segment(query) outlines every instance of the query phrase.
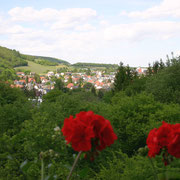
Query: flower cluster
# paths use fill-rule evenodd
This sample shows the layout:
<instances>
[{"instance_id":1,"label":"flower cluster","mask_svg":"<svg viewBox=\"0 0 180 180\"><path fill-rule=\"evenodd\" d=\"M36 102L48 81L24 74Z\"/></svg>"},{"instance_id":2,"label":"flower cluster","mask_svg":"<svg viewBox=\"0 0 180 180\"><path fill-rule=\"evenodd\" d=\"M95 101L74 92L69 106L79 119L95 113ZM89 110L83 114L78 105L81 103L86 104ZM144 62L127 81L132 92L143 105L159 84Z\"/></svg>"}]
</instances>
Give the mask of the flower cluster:
<instances>
[{"instance_id":1,"label":"flower cluster","mask_svg":"<svg viewBox=\"0 0 180 180\"><path fill-rule=\"evenodd\" d=\"M161 126L157 129L156 128L151 130L146 141L147 145L149 149L148 156L150 157L154 157L160 153L162 149L164 149L167 157L167 154L169 154L177 158L180 158L180 124L176 124L172 125L167 123L163 121Z\"/></svg>"},{"instance_id":2,"label":"flower cluster","mask_svg":"<svg viewBox=\"0 0 180 180\"><path fill-rule=\"evenodd\" d=\"M83 112L78 113L74 119L72 115L64 120L64 125L62 129L62 132L66 139L67 143L71 143L72 147L75 151L89 151L93 148L100 151L114 143L114 142L117 138L116 134L115 134L111 125L110 122L103 117L99 115L95 114L91 111L85 112L81 111Z\"/></svg>"}]
</instances>

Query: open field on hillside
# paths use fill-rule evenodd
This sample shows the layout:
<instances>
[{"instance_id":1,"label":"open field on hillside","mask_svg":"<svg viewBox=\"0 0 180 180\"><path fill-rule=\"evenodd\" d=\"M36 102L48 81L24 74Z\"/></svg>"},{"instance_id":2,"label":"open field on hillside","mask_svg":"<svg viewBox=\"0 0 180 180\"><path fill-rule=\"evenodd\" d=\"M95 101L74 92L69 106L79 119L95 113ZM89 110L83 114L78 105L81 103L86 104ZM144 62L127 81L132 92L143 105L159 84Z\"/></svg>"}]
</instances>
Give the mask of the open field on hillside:
<instances>
[{"instance_id":1,"label":"open field on hillside","mask_svg":"<svg viewBox=\"0 0 180 180\"><path fill-rule=\"evenodd\" d=\"M38 74L44 74L48 71L56 71L57 67L58 68L66 67L66 65L51 66L46 66L34 63L35 62L29 61L28 62L28 66L23 66L17 67L14 69L16 69L31 70L29 71L34 72Z\"/></svg>"}]
</instances>

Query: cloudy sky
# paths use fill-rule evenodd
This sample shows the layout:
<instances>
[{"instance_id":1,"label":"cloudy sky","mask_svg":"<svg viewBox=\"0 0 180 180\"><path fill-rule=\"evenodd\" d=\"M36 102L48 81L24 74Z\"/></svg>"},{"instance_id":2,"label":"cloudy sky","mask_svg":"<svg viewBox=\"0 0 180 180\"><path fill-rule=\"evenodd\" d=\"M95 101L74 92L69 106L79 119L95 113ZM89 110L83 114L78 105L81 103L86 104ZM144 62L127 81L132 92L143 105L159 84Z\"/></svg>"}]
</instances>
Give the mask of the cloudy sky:
<instances>
[{"instance_id":1,"label":"cloudy sky","mask_svg":"<svg viewBox=\"0 0 180 180\"><path fill-rule=\"evenodd\" d=\"M165 61L168 53L180 54L180 0L92 0L16 0L0 0L0 45L20 51L22 53L34 55L41 55L55 57L69 61L70 63L81 62L112 63L118 64L121 61L132 66L146 66L150 63L161 58Z\"/></svg>"}]
</instances>

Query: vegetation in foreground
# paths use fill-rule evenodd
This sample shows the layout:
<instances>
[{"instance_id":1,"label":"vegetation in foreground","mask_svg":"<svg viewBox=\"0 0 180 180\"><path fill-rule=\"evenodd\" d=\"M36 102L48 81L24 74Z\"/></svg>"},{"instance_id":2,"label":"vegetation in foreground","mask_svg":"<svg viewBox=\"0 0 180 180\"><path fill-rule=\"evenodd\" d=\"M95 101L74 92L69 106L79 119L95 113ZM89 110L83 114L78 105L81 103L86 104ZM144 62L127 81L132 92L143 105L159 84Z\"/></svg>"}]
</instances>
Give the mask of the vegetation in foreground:
<instances>
[{"instance_id":1,"label":"vegetation in foreground","mask_svg":"<svg viewBox=\"0 0 180 180\"><path fill-rule=\"evenodd\" d=\"M168 123L173 124L180 122L180 103L179 99L180 87L179 82L180 74L180 63L179 59L172 59L169 66L165 64L163 68L158 67L157 71L152 71L150 66L148 76L137 77L127 73L129 69L121 64L117 73L113 91L106 92L102 96L98 97L94 92L78 89L70 91L63 91L63 87L59 88L55 86L56 88L43 97L43 102L38 106L27 99L27 98L21 89L11 88L8 84L1 82L0 86L0 179L5 180L9 179L18 180L25 179L34 180L41 179L42 175L42 166L43 168L44 179L66 179L72 164L77 154L65 141L60 129L63 127L64 119L72 115L74 116L81 111L91 111L102 116L110 121L118 138L112 146L107 148L98 155L94 161L86 160L82 155L74 173L72 179L83 179L134 180L154 180L153 168L147 156L146 140L150 130L159 127L163 120ZM154 166L159 169L158 173L159 179L163 179L164 173L172 179L180 179L179 174L180 160L174 158L171 164L165 167L160 155L152 159Z\"/></svg>"}]
</instances>

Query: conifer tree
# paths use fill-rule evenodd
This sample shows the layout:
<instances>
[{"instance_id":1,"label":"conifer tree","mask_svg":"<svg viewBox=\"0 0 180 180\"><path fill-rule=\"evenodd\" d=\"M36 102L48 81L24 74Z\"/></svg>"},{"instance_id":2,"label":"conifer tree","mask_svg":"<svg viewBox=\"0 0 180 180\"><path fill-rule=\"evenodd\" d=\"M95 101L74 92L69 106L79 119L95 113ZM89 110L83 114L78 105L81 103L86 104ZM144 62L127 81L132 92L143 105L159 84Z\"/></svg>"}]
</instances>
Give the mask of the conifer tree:
<instances>
[{"instance_id":1,"label":"conifer tree","mask_svg":"<svg viewBox=\"0 0 180 180\"><path fill-rule=\"evenodd\" d=\"M114 84L114 90L117 91L125 90L125 88L129 85L132 80L133 77L132 74L130 67L128 66L125 67L121 61L119 66L118 69L118 70L115 77Z\"/></svg>"}]
</instances>

